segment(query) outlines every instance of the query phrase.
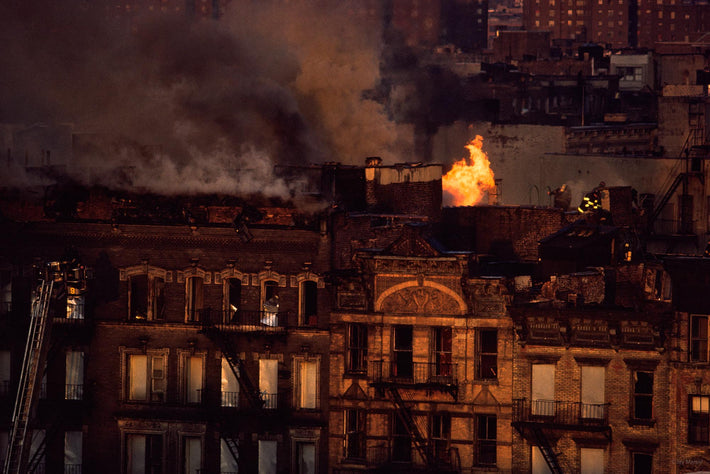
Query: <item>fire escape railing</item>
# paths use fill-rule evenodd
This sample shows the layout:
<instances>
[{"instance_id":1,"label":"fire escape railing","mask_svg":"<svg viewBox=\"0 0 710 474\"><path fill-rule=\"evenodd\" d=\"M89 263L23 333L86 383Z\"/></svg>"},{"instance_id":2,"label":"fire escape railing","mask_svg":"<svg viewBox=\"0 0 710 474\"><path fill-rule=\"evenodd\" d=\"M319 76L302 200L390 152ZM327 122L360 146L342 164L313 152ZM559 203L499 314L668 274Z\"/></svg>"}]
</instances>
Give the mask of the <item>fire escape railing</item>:
<instances>
[{"instance_id":1,"label":"fire escape railing","mask_svg":"<svg viewBox=\"0 0 710 474\"><path fill-rule=\"evenodd\" d=\"M587 428L593 429L609 427L608 414L609 403L601 404L590 404L586 403L551 400L540 400L514 399L513 404L513 423L520 422L550 424L559 425L583 430Z\"/></svg>"},{"instance_id":2,"label":"fire escape railing","mask_svg":"<svg viewBox=\"0 0 710 474\"><path fill-rule=\"evenodd\" d=\"M238 332L253 332L257 331L270 332L283 332L289 326L290 312L251 311L247 310L229 311L223 311L208 309L205 309L195 312L194 318L190 321L207 326L213 327L223 331Z\"/></svg>"},{"instance_id":3,"label":"fire escape railing","mask_svg":"<svg viewBox=\"0 0 710 474\"><path fill-rule=\"evenodd\" d=\"M457 370L457 363L417 362L401 363L380 360L368 362L368 377L371 384L391 384L405 386L424 386L443 389L447 391L451 391L458 387Z\"/></svg>"}]
</instances>

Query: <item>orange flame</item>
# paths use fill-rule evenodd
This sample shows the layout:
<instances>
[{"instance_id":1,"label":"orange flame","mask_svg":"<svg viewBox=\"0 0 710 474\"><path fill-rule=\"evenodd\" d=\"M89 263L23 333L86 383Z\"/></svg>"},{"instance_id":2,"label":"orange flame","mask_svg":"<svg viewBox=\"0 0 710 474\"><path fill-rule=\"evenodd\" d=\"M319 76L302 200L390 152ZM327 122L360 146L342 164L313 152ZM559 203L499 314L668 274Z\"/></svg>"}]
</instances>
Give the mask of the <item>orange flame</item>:
<instances>
[{"instance_id":1,"label":"orange flame","mask_svg":"<svg viewBox=\"0 0 710 474\"><path fill-rule=\"evenodd\" d=\"M478 135L465 146L469 152L469 165L465 157L454 163L452 169L442 177L442 185L444 193L444 205L463 206L471 206L480 202L485 191L495 189L494 173L491 169L487 154L482 151L483 138Z\"/></svg>"}]
</instances>

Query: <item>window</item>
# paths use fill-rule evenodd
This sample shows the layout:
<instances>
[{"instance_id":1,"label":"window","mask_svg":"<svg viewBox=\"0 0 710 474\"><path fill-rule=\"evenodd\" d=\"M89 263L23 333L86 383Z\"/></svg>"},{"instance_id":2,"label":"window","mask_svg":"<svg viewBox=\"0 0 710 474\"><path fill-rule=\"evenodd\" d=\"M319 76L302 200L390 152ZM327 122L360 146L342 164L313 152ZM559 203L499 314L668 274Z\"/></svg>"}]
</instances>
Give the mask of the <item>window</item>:
<instances>
[{"instance_id":1,"label":"window","mask_svg":"<svg viewBox=\"0 0 710 474\"><path fill-rule=\"evenodd\" d=\"M354 323L348 325L347 330L346 371L350 373L366 373L367 344L367 325Z\"/></svg>"},{"instance_id":2,"label":"window","mask_svg":"<svg viewBox=\"0 0 710 474\"><path fill-rule=\"evenodd\" d=\"M241 308L241 301L242 283L240 279L236 278L229 278L225 280L225 312L224 323L232 323L237 321L239 312Z\"/></svg>"},{"instance_id":3,"label":"window","mask_svg":"<svg viewBox=\"0 0 710 474\"><path fill-rule=\"evenodd\" d=\"M277 474L277 441L258 440L258 474Z\"/></svg>"},{"instance_id":4,"label":"window","mask_svg":"<svg viewBox=\"0 0 710 474\"><path fill-rule=\"evenodd\" d=\"M235 373L231 366L226 358L222 357L221 364L221 406L228 407L239 407L239 395L240 387Z\"/></svg>"},{"instance_id":5,"label":"window","mask_svg":"<svg viewBox=\"0 0 710 474\"><path fill-rule=\"evenodd\" d=\"M554 388L555 376L555 365L551 364L532 364L532 375L531 414L539 416L555 416L555 392Z\"/></svg>"},{"instance_id":6,"label":"window","mask_svg":"<svg viewBox=\"0 0 710 474\"><path fill-rule=\"evenodd\" d=\"M696 362L708 362L708 317L699 315L691 315L690 348L690 360Z\"/></svg>"},{"instance_id":7,"label":"window","mask_svg":"<svg viewBox=\"0 0 710 474\"><path fill-rule=\"evenodd\" d=\"M532 474L553 474L549 467L539 447L537 446L532 446L532 451L531 455L532 461Z\"/></svg>"},{"instance_id":8,"label":"window","mask_svg":"<svg viewBox=\"0 0 710 474\"><path fill-rule=\"evenodd\" d=\"M346 409L344 412L345 441L344 454L347 459L360 459L365 458L365 435L366 431L365 426L366 415L364 410L358 409Z\"/></svg>"},{"instance_id":9,"label":"window","mask_svg":"<svg viewBox=\"0 0 710 474\"><path fill-rule=\"evenodd\" d=\"M451 417L449 413L434 413L431 417L431 425L430 432L431 442L435 458L443 462L449 462L449 451L451 435Z\"/></svg>"},{"instance_id":10,"label":"window","mask_svg":"<svg viewBox=\"0 0 710 474\"><path fill-rule=\"evenodd\" d=\"M296 407L304 409L314 409L318 407L318 360L309 360L297 359L294 361L296 374Z\"/></svg>"},{"instance_id":11,"label":"window","mask_svg":"<svg viewBox=\"0 0 710 474\"><path fill-rule=\"evenodd\" d=\"M710 443L709 429L710 427L710 396L699 396L695 395L690 397L689 404L689 417L688 421L689 429L688 439L690 443L697 443L706 444Z\"/></svg>"},{"instance_id":12,"label":"window","mask_svg":"<svg viewBox=\"0 0 710 474\"><path fill-rule=\"evenodd\" d=\"M634 371L634 377L633 414L635 419L643 419L648 420L652 419L653 411L652 407L653 403L653 372L639 371Z\"/></svg>"},{"instance_id":13,"label":"window","mask_svg":"<svg viewBox=\"0 0 710 474\"><path fill-rule=\"evenodd\" d=\"M606 470L604 460L604 449L594 448L580 448L580 474L605 474Z\"/></svg>"},{"instance_id":14,"label":"window","mask_svg":"<svg viewBox=\"0 0 710 474\"><path fill-rule=\"evenodd\" d=\"M83 433L80 431L65 431L64 454L64 474L81 474L82 470L83 440Z\"/></svg>"},{"instance_id":15,"label":"window","mask_svg":"<svg viewBox=\"0 0 710 474\"><path fill-rule=\"evenodd\" d=\"M196 322L201 320L203 308L203 277L194 276L186 278L186 322Z\"/></svg>"},{"instance_id":16,"label":"window","mask_svg":"<svg viewBox=\"0 0 710 474\"><path fill-rule=\"evenodd\" d=\"M394 332L393 361L393 375L398 378L411 379L413 376L413 351L412 347L413 337L413 330L411 326L394 326Z\"/></svg>"},{"instance_id":17,"label":"window","mask_svg":"<svg viewBox=\"0 0 710 474\"><path fill-rule=\"evenodd\" d=\"M126 474L163 474L163 437L159 434L128 434L126 437Z\"/></svg>"},{"instance_id":18,"label":"window","mask_svg":"<svg viewBox=\"0 0 710 474\"><path fill-rule=\"evenodd\" d=\"M452 332L451 328L433 328L433 339L434 375L440 377L450 377L453 375L452 364Z\"/></svg>"},{"instance_id":19,"label":"window","mask_svg":"<svg viewBox=\"0 0 710 474\"><path fill-rule=\"evenodd\" d=\"M70 286L66 286L69 293L66 297L66 319L84 319L84 295L78 294L74 288ZM74 293L71 291L74 290Z\"/></svg>"},{"instance_id":20,"label":"window","mask_svg":"<svg viewBox=\"0 0 710 474\"><path fill-rule=\"evenodd\" d=\"M602 419L605 415L604 411L605 393L605 368L597 366L581 366L581 417L584 419Z\"/></svg>"},{"instance_id":21,"label":"window","mask_svg":"<svg viewBox=\"0 0 710 474\"><path fill-rule=\"evenodd\" d=\"M263 283L262 298L263 303L262 304L263 313L261 319L261 323L270 326L278 326L279 299L278 292L278 282L269 280Z\"/></svg>"},{"instance_id":22,"label":"window","mask_svg":"<svg viewBox=\"0 0 710 474\"><path fill-rule=\"evenodd\" d=\"M261 397L264 402L264 408L269 409L273 409L277 408L277 386L278 364L278 360L274 359L259 359L259 389Z\"/></svg>"},{"instance_id":23,"label":"window","mask_svg":"<svg viewBox=\"0 0 710 474\"><path fill-rule=\"evenodd\" d=\"M42 429L32 430L29 459L35 463L35 467L34 472L45 472L46 458L46 430Z\"/></svg>"},{"instance_id":24,"label":"window","mask_svg":"<svg viewBox=\"0 0 710 474\"><path fill-rule=\"evenodd\" d=\"M83 400L84 359L84 353L79 351L67 351L65 357L65 400Z\"/></svg>"},{"instance_id":25,"label":"window","mask_svg":"<svg viewBox=\"0 0 710 474\"><path fill-rule=\"evenodd\" d=\"M12 308L12 275L10 269L0 269L0 314L6 314L10 312Z\"/></svg>"},{"instance_id":26,"label":"window","mask_svg":"<svg viewBox=\"0 0 710 474\"><path fill-rule=\"evenodd\" d=\"M182 358L183 384L183 399L186 404L199 404L202 400L202 394L204 387L204 364L205 358L201 355L195 355L183 354Z\"/></svg>"},{"instance_id":27,"label":"window","mask_svg":"<svg viewBox=\"0 0 710 474\"><path fill-rule=\"evenodd\" d=\"M129 318L133 320L164 320L165 314L164 279L159 277L154 277L147 274L139 274L129 277Z\"/></svg>"},{"instance_id":28,"label":"window","mask_svg":"<svg viewBox=\"0 0 710 474\"><path fill-rule=\"evenodd\" d=\"M202 442L201 438L193 436L186 436L182 438L183 444L183 474L200 474L202 459Z\"/></svg>"},{"instance_id":29,"label":"window","mask_svg":"<svg viewBox=\"0 0 710 474\"><path fill-rule=\"evenodd\" d=\"M647 474L653 472L653 455L649 453L637 452L631 452L632 468L632 474Z\"/></svg>"},{"instance_id":30,"label":"window","mask_svg":"<svg viewBox=\"0 0 710 474\"><path fill-rule=\"evenodd\" d=\"M220 474L237 474L239 470L238 463L238 457L239 457L237 440L232 438L228 439L222 438L220 440Z\"/></svg>"},{"instance_id":31,"label":"window","mask_svg":"<svg viewBox=\"0 0 710 474\"><path fill-rule=\"evenodd\" d=\"M166 355L127 354L127 391L126 395L128 401L140 401L161 402L165 402L166 378L166 369L167 359Z\"/></svg>"},{"instance_id":32,"label":"window","mask_svg":"<svg viewBox=\"0 0 710 474\"><path fill-rule=\"evenodd\" d=\"M316 450L315 443L311 442L296 442L296 474L316 474Z\"/></svg>"},{"instance_id":33,"label":"window","mask_svg":"<svg viewBox=\"0 0 710 474\"><path fill-rule=\"evenodd\" d=\"M392 457L392 462L411 462L412 454L411 437L405 424L396 412L392 414L391 429Z\"/></svg>"},{"instance_id":34,"label":"window","mask_svg":"<svg viewBox=\"0 0 710 474\"><path fill-rule=\"evenodd\" d=\"M301 316L300 321L301 325L315 326L317 323L317 282L309 280L301 283L300 294L300 312Z\"/></svg>"},{"instance_id":35,"label":"window","mask_svg":"<svg viewBox=\"0 0 710 474\"><path fill-rule=\"evenodd\" d=\"M497 347L498 341L496 329L481 329L478 331L477 358L477 377L480 379L497 379Z\"/></svg>"},{"instance_id":36,"label":"window","mask_svg":"<svg viewBox=\"0 0 710 474\"><path fill-rule=\"evenodd\" d=\"M0 397L8 397L10 389L11 367L11 352L7 350L2 350L0 353Z\"/></svg>"},{"instance_id":37,"label":"window","mask_svg":"<svg viewBox=\"0 0 710 474\"><path fill-rule=\"evenodd\" d=\"M477 465L494 466L497 462L496 452L497 426L497 419L496 415L481 414L476 416L476 424L477 434L476 441Z\"/></svg>"}]
</instances>

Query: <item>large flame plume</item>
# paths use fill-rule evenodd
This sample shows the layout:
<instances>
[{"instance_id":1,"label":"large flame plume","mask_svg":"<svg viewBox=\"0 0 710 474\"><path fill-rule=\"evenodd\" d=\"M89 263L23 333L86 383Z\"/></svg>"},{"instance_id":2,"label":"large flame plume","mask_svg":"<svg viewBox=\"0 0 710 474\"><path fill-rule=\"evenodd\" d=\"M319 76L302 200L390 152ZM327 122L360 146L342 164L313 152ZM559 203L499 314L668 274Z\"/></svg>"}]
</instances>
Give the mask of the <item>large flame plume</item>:
<instances>
[{"instance_id":1,"label":"large flame plume","mask_svg":"<svg viewBox=\"0 0 710 474\"><path fill-rule=\"evenodd\" d=\"M469 152L468 162L465 157L454 163L452 169L442 177L442 185L444 193L444 204L451 206L472 206L480 202L486 191L495 189L494 173L491 169L487 154L482 151L483 138L479 134L466 145Z\"/></svg>"}]
</instances>

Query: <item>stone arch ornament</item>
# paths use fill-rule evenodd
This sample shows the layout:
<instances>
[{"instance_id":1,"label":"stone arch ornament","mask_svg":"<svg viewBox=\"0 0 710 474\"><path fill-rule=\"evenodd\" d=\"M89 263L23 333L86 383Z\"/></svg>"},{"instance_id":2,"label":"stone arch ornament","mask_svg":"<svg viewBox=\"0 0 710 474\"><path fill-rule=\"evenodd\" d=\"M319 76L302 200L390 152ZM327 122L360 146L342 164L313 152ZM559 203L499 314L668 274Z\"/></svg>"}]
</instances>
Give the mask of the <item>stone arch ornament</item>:
<instances>
[{"instance_id":1,"label":"stone arch ornament","mask_svg":"<svg viewBox=\"0 0 710 474\"><path fill-rule=\"evenodd\" d=\"M414 313L457 314L461 315L467 313L467 305L461 296L451 289L439 283L427 280L420 281L412 280L395 285L384 291L377 299L374 306L375 311L379 311L391 313Z\"/></svg>"}]
</instances>

